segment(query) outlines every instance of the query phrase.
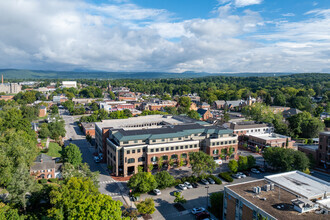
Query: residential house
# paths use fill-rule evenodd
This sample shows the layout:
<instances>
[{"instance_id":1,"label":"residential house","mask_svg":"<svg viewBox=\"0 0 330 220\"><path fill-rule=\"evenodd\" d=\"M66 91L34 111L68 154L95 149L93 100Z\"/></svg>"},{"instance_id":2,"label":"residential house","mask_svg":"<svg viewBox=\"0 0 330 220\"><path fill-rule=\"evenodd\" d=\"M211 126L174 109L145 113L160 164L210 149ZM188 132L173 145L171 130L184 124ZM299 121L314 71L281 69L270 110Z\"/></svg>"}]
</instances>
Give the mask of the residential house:
<instances>
[{"instance_id":1,"label":"residential house","mask_svg":"<svg viewBox=\"0 0 330 220\"><path fill-rule=\"evenodd\" d=\"M201 116L201 120L206 121L208 119L213 117L213 116L209 109L199 108L197 111L197 113Z\"/></svg>"},{"instance_id":2,"label":"residential house","mask_svg":"<svg viewBox=\"0 0 330 220\"><path fill-rule=\"evenodd\" d=\"M45 154L41 154L37 156L37 157L30 168L30 173L33 177L34 175L36 179L45 179L56 178L55 171L56 171L55 166L55 161L49 156Z\"/></svg>"}]
</instances>

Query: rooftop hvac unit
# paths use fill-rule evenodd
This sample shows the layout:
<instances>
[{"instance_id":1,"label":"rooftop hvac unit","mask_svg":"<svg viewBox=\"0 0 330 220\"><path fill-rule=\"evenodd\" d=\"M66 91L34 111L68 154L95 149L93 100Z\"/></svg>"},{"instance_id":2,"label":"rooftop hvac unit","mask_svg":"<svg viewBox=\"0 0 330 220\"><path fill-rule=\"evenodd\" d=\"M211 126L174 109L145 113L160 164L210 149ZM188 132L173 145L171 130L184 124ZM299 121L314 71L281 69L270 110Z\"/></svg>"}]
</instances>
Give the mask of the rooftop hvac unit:
<instances>
[{"instance_id":1,"label":"rooftop hvac unit","mask_svg":"<svg viewBox=\"0 0 330 220\"><path fill-rule=\"evenodd\" d=\"M265 186L264 184L264 190L266 191L270 191L271 187L270 184L266 184Z\"/></svg>"},{"instance_id":2,"label":"rooftop hvac unit","mask_svg":"<svg viewBox=\"0 0 330 220\"><path fill-rule=\"evenodd\" d=\"M274 183L271 183L270 186L270 190L274 190L275 186Z\"/></svg>"},{"instance_id":3,"label":"rooftop hvac unit","mask_svg":"<svg viewBox=\"0 0 330 220\"><path fill-rule=\"evenodd\" d=\"M253 187L253 191L254 193L258 193L258 191L257 187Z\"/></svg>"}]
</instances>

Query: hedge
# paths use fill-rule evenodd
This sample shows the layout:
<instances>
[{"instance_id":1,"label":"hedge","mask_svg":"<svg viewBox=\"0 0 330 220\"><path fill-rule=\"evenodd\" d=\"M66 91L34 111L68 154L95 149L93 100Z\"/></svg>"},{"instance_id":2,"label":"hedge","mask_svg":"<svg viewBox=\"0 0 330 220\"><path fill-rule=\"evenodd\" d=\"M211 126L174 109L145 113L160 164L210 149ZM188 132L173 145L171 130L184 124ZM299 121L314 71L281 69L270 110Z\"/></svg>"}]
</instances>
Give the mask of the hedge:
<instances>
[{"instance_id":1,"label":"hedge","mask_svg":"<svg viewBox=\"0 0 330 220\"><path fill-rule=\"evenodd\" d=\"M222 181L220 179L213 175L209 175L208 178L210 178L214 180L216 184L221 185L222 183Z\"/></svg>"},{"instance_id":2,"label":"hedge","mask_svg":"<svg viewBox=\"0 0 330 220\"><path fill-rule=\"evenodd\" d=\"M224 173L220 173L219 176L221 178L227 181L228 182L233 182L233 178L231 177L231 173L229 172L222 172Z\"/></svg>"}]
</instances>

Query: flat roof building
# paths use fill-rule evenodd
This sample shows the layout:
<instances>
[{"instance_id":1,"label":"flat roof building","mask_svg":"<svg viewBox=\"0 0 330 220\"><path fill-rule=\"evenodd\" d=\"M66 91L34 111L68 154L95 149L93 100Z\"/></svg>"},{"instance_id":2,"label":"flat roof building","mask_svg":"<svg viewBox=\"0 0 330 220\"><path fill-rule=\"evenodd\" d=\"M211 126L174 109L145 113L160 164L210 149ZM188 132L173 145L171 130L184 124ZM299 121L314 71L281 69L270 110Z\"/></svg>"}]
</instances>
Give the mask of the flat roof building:
<instances>
[{"instance_id":1,"label":"flat roof building","mask_svg":"<svg viewBox=\"0 0 330 220\"><path fill-rule=\"evenodd\" d=\"M75 81L62 81L62 87L65 88L72 88L70 87L74 88L77 88L77 82Z\"/></svg>"},{"instance_id":2,"label":"flat roof building","mask_svg":"<svg viewBox=\"0 0 330 220\"><path fill-rule=\"evenodd\" d=\"M225 186L224 192L223 215L223 220L230 219L292 219L296 220L305 219L329 219L329 209L330 183L298 171L293 171L267 176L263 180L258 180Z\"/></svg>"},{"instance_id":3,"label":"flat roof building","mask_svg":"<svg viewBox=\"0 0 330 220\"><path fill-rule=\"evenodd\" d=\"M237 137L231 130L212 125L205 122L195 120L187 117L166 115L151 115L147 116L134 117L127 119L107 120L95 123L95 129L97 152L107 156L103 157L114 173L125 176L136 173L140 165L146 171L151 163L157 168L160 157L166 166L171 160L178 165L182 159L184 164L188 164L189 152L196 152L201 150L212 156L215 159L219 159L220 155L237 158Z\"/></svg>"}]
</instances>

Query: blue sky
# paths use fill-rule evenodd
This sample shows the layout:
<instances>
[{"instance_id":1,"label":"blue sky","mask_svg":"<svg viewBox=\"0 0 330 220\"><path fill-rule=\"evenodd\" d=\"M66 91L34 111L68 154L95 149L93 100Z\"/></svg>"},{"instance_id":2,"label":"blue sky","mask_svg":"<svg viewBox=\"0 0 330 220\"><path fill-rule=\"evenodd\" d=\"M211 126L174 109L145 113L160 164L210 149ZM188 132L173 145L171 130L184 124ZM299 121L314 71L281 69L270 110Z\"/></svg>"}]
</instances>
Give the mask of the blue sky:
<instances>
[{"instance_id":1,"label":"blue sky","mask_svg":"<svg viewBox=\"0 0 330 220\"><path fill-rule=\"evenodd\" d=\"M40 69L45 70L74 70L79 69L113 71L154 71L177 72L191 71L216 73L225 72L330 72L330 1L326 0L135 0L46 0L17 0L13 1L0 1L0 68Z\"/></svg>"}]
</instances>

